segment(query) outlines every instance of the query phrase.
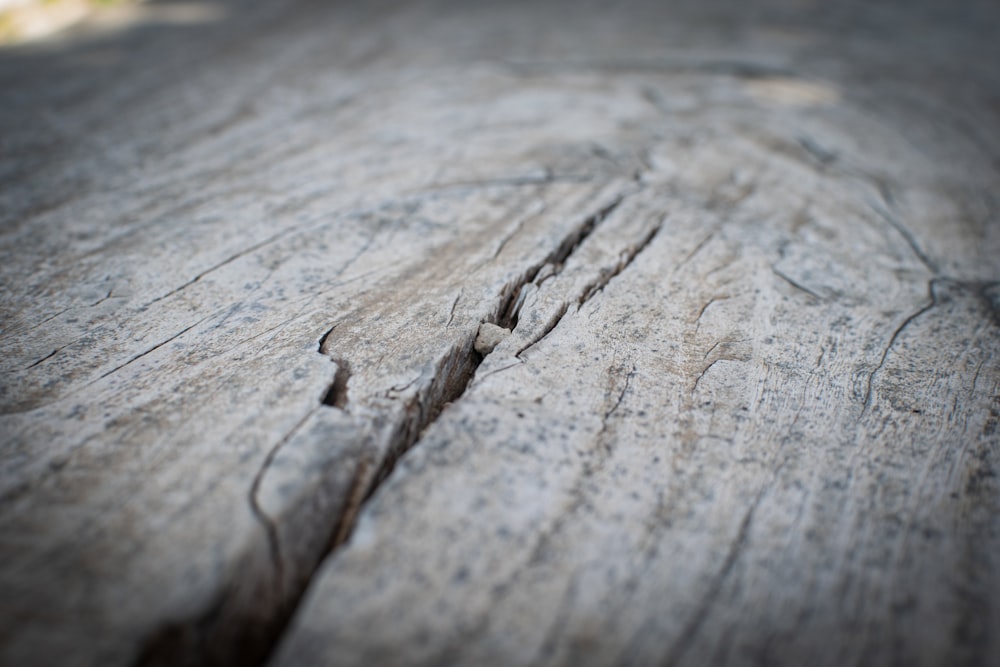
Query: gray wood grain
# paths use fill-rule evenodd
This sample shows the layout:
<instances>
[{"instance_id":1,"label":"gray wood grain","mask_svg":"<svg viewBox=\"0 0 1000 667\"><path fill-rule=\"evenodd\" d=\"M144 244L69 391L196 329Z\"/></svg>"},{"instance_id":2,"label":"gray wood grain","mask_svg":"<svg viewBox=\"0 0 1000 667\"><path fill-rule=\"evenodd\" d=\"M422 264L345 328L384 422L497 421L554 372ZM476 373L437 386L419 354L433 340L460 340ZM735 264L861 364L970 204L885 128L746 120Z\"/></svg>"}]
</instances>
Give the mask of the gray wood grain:
<instances>
[{"instance_id":1,"label":"gray wood grain","mask_svg":"<svg viewBox=\"0 0 1000 667\"><path fill-rule=\"evenodd\" d=\"M1 52L0 318L0 662L13 665L236 664L271 664L995 664L1000 662L1000 434L1000 263L997 9L990 3L732 3L224 3L184 21L161 18L111 34L84 27L59 42ZM483 322L511 329L484 358L474 347Z\"/></svg>"}]
</instances>

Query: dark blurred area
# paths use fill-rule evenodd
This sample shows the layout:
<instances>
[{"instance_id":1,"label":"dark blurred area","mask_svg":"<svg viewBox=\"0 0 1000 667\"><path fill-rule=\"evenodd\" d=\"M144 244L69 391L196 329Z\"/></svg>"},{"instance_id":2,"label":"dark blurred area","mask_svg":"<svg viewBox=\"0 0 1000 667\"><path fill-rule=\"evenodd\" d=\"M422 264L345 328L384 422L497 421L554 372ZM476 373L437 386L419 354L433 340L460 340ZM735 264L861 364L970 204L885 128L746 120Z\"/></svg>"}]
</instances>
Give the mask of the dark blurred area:
<instances>
[{"instance_id":1,"label":"dark blurred area","mask_svg":"<svg viewBox=\"0 0 1000 667\"><path fill-rule=\"evenodd\" d=\"M0 48L0 177L6 185L0 199L0 224L7 226L27 212L54 205L65 188L77 188L144 165L178 148L172 129L198 116L214 117L248 104L259 104L269 90L297 82L299 94L306 94L319 72L378 72L438 68L466 68L485 63L507 66L664 71L695 65L729 68L747 73L794 72L796 76L836 82L850 95L852 81L936 90L942 103L962 105L966 96L981 96L983 110L995 120L1000 83L1000 12L992 0L933 0L829 3L818 0L695 0L611 2L478 2L456 1L400 2L244 1L153 2L115 7L111 14L92 17L46 40ZM58 175L60 186L42 174L73 154L73 168Z\"/></svg>"}]
</instances>

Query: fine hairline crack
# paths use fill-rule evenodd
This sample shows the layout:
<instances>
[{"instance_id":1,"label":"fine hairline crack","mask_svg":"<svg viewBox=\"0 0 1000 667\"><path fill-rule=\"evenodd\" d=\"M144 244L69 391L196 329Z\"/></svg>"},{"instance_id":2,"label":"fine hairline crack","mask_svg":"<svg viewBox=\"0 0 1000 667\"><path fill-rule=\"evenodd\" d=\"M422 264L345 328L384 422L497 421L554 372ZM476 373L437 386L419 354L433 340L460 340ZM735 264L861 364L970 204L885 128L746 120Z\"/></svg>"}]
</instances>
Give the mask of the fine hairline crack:
<instances>
[{"instance_id":1,"label":"fine hairline crack","mask_svg":"<svg viewBox=\"0 0 1000 667\"><path fill-rule=\"evenodd\" d=\"M889 352L904 329L917 319L932 309L938 302L935 292L935 285L941 279L935 278L928 282L928 300L918 309L910 314L895 328L886 344L883 348L879 359L875 367L867 376L866 387L862 405L862 415L871 407L873 393L873 381L875 377L882 369L886 361Z\"/></svg>"}]
</instances>

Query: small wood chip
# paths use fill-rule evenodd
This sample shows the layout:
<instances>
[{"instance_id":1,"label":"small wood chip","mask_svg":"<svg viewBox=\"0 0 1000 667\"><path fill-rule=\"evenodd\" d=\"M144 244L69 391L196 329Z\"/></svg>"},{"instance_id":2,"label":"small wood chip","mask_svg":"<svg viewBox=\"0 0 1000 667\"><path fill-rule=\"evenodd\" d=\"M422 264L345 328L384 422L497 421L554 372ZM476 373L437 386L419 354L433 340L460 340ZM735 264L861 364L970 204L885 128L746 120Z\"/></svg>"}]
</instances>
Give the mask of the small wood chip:
<instances>
[{"instance_id":1,"label":"small wood chip","mask_svg":"<svg viewBox=\"0 0 1000 667\"><path fill-rule=\"evenodd\" d=\"M511 330L491 323L481 323L474 345L475 350L483 356L490 354L499 343L511 334Z\"/></svg>"}]
</instances>

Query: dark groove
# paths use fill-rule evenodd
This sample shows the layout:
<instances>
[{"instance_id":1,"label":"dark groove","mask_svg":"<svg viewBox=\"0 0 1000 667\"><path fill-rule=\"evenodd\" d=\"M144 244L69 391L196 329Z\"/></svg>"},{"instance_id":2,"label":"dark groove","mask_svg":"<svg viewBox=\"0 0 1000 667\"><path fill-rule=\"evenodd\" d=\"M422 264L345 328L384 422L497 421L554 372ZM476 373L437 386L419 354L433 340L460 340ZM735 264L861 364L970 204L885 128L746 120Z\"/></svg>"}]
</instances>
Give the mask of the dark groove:
<instances>
[{"instance_id":1,"label":"dark groove","mask_svg":"<svg viewBox=\"0 0 1000 667\"><path fill-rule=\"evenodd\" d=\"M501 315L496 323L501 327L513 330L517 326L518 318L517 306L519 293L527 284L532 283L546 265L556 265L555 275L562 270L564 264L568 259L593 232L597 226L619 207L625 198L625 194L620 194L596 213L590 216L572 233L565 238L560 245L540 262L532 267L514 285L509 287L505 296L501 298L502 306L500 310Z\"/></svg>"},{"instance_id":2,"label":"dark groove","mask_svg":"<svg viewBox=\"0 0 1000 667\"><path fill-rule=\"evenodd\" d=\"M348 401L348 382L351 376L350 366L345 360L334 360L337 367L333 381L328 391L324 396L321 402L324 405L341 409L345 409Z\"/></svg>"},{"instance_id":3,"label":"dark groove","mask_svg":"<svg viewBox=\"0 0 1000 667\"><path fill-rule=\"evenodd\" d=\"M367 457L363 456L359 460L346 496L344 508L339 519L334 528L331 539L326 552L330 553L344 543L350 535L359 511L368 497L368 487L366 483L371 462ZM298 606L298 600L295 600L294 606Z\"/></svg>"},{"instance_id":4,"label":"dark groove","mask_svg":"<svg viewBox=\"0 0 1000 667\"><path fill-rule=\"evenodd\" d=\"M41 364L56 355L61 349L56 349L47 355L37 360L26 367L22 370L28 370L37 366Z\"/></svg>"}]
</instances>

